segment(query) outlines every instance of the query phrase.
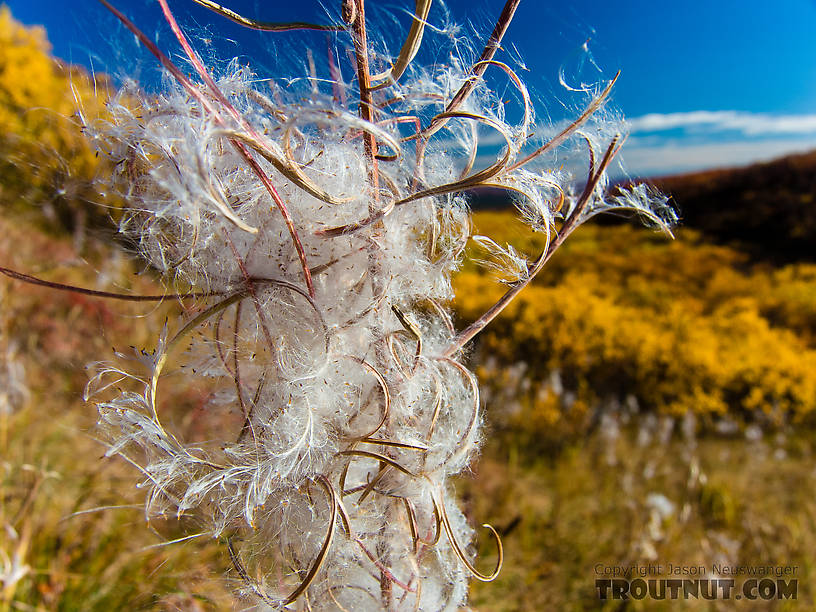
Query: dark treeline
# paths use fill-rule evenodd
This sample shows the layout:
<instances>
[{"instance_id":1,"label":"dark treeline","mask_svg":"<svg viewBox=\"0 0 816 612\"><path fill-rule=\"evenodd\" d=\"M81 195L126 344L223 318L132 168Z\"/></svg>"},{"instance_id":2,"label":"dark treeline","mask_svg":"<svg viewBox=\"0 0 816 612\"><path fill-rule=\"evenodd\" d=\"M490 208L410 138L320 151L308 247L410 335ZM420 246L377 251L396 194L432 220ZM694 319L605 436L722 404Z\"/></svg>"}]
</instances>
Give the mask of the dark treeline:
<instances>
[{"instance_id":1,"label":"dark treeline","mask_svg":"<svg viewBox=\"0 0 816 612\"><path fill-rule=\"evenodd\" d=\"M755 259L781 264L796 261L816 261L816 151L805 154L788 156L770 162L732 169L714 170L649 180L648 182L669 195L681 218L679 225L697 230L712 241L737 247ZM471 204L475 210L495 210L509 207L509 194L499 189L486 189L471 195ZM619 224L627 220L619 216L601 215L594 222L609 225Z\"/></svg>"},{"instance_id":2,"label":"dark treeline","mask_svg":"<svg viewBox=\"0 0 816 612\"><path fill-rule=\"evenodd\" d=\"M805 154L789 156L769 162L736 169L710 171L654 180L656 186L671 196L680 212L682 224L698 230L715 241L735 244L755 258L784 262L816 259L816 151Z\"/></svg>"}]
</instances>

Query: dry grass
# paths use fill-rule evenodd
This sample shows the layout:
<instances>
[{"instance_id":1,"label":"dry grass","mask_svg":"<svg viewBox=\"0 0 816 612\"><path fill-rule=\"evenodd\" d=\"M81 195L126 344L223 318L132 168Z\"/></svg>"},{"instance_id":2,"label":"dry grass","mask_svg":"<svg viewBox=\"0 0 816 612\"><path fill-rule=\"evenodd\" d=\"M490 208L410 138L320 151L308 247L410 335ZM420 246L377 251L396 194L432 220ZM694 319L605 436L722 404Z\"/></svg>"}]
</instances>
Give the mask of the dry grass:
<instances>
[{"instance_id":1,"label":"dry grass","mask_svg":"<svg viewBox=\"0 0 816 612\"><path fill-rule=\"evenodd\" d=\"M140 492L132 489L133 468L119 459L104 459L105 448L94 439L95 410L80 399L87 378L83 367L89 362L112 357L112 346L127 350L129 343L147 341L149 328L145 318L160 322L170 306L117 304L24 284L1 278L3 343L15 342L29 392L26 402L11 414L0 414L0 454L3 458L0 521L5 532L0 548L19 565L30 568L26 575L3 590L0 609L112 610L117 609L224 609L232 600L222 578L227 564L213 541L144 549L174 538L179 528L155 523L145 525ZM91 243L82 261L66 240L47 237L18 220L0 219L0 259L4 264L62 282L94 288L101 273L109 277L105 289L149 292L157 289L147 277L134 275L135 268L123 258L112 258L110 250ZM194 408L195 390L179 390L175 404L179 414Z\"/></svg>"},{"instance_id":2,"label":"dry grass","mask_svg":"<svg viewBox=\"0 0 816 612\"><path fill-rule=\"evenodd\" d=\"M490 521L503 531L506 556L504 570L495 583L473 585L471 604L477 610L602 610L594 589L593 565L646 562L654 555L663 562L709 565L713 562L798 564L800 597L796 602L743 604L740 609L813 610L816 538L812 431L784 429L759 441L711 436L690 441L682 436L678 422L671 437L660 439L666 423L642 414L636 424L624 425L615 437L614 427L602 426L586 438L576 438L559 453L537 456L540 451L499 422L475 469L475 478L461 478L457 486L472 521ZM176 305L114 303L36 287L0 278L4 340L16 342L30 392L26 405L1 420L3 551L31 570L3 592L2 610L41 610L222 610L234 606L229 561L219 543L204 538L174 545L150 547L172 539L196 526L144 522L140 491L131 489L135 469L118 459L104 459L104 447L94 440L95 409L81 402L85 363L111 356L111 348L150 342L150 333ZM123 292L154 293L160 289L145 275L135 276L133 264L90 242L82 261L72 249L70 238L56 239L18 220L0 220L0 262L60 282ZM166 385L180 431L217 427L206 411L207 388L175 389ZM655 522L648 495L661 494L675 506L672 514ZM676 609L647 599L629 609ZM728 602L705 602L689 609L731 609ZM490 557L492 543L485 538L483 556ZM488 422L501 411L488 405ZM100 271L109 279L103 286L96 286Z\"/></svg>"},{"instance_id":3,"label":"dry grass","mask_svg":"<svg viewBox=\"0 0 816 612\"><path fill-rule=\"evenodd\" d=\"M473 585L472 606L483 611L632 609L665 610L729 610L736 604L732 601L662 602L647 599L621 607L622 601L602 606L594 586L596 564L621 565L656 563L710 566L714 563L761 565L769 563L799 566L798 600L785 602L740 602L740 610L812 610L814 605L816 503L812 495L816 479L813 467L813 436L794 435L753 442L740 438L708 438L699 440L695 450L677 436L667 443L654 442L640 447L634 427L627 429L613 442L597 434L565 451L555 461L522 456L518 449L488 444L473 481L462 481L460 490L469 502L470 512L510 531L504 534L506 557L504 573L491 585ZM671 516L656 519L648 496L661 494L675 506Z\"/></svg>"}]
</instances>

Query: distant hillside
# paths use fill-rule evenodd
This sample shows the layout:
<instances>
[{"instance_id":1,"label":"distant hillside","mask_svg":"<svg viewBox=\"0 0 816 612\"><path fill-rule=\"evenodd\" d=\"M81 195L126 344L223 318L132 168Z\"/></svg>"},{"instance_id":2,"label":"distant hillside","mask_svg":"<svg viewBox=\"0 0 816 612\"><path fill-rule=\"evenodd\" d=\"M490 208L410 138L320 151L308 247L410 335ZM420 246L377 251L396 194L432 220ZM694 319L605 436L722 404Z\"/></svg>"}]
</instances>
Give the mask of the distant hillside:
<instances>
[{"instance_id":1,"label":"distant hillside","mask_svg":"<svg viewBox=\"0 0 816 612\"><path fill-rule=\"evenodd\" d=\"M715 170L649 180L659 189L670 196L681 217L681 225L698 230L708 239L738 247L754 258L781 263L796 261L816 261L816 151L810 153L785 157L770 162L732 169ZM473 210L494 210L508 208L508 194L500 189L483 189L470 195ZM622 217L604 214L592 222L604 225L616 225L622 223Z\"/></svg>"},{"instance_id":2,"label":"distant hillside","mask_svg":"<svg viewBox=\"0 0 816 612\"><path fill-rule=\"evenodd\" d=\"M658 179L650 181L664 192L670 194L680 212L683 225L700 230L704 234L718 242L736 243L756 258L785 261L798 260L816 260L816 151L805 154L788 156L777 160L741 168L709 171Z\"/></svg>"}]
</instances>

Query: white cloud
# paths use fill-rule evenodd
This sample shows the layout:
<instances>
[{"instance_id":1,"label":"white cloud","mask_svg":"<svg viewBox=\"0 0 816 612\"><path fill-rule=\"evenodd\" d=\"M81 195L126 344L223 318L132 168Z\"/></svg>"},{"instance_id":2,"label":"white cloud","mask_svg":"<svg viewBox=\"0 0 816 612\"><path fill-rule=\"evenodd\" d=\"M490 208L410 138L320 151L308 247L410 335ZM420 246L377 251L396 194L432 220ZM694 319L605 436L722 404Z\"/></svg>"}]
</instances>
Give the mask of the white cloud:
<instances>
[{"instance_id":1,"label":"white cloud","mask_svg":"<svg viewBox=\"0 0 816 612\"><path fill-rule=\"evenodd\" d=\"M804 138L749 140L737 140L710 142L675 140L668 141L650 138L631 138L625 144L619 159L622 164L614 163L610 168L610 173L614 179L630 177L657 177L711 169L738 167L771 160L787 155L816 150L816 135ZM571 159L566 169L580 179L586 171L584 159L576 157ZM496 156L479 154L475 168L480 169L488 166L496 161Z\"/></svg>"},{"instance_id":2,"label":"white cloud","mask_svg":"<svg viewBox=\"0 0 816 612\"><path fill-rule=\"evenodd\" d=\"M670 113L654 113L627 119L625 125L631 135L629 148L633 147L634 141L663 140L666 136L664 132L679 130L684 137L707 141L729 137L733 140L740 137L753 138L771 138L775 136L800 136L804 138L816 136L816 114L790 115L776 115L729 110L727 111L697 111ZM504 139L496 130L480 129L479 144L484 151L506 144ZM562 120L552 125L539 126L536 132L536 140L543 143L569 124L569 120ZM453 145L453 139L441 143Z\"/></svg>"},{"instance_id":3,"label":"white cloud","mask_svg":"<svg viewBox=\"0 0 816 612\"><path fill-rule=\"evenodd\" d=\"M770 160L786 155L805 152L816 149L816 135L809 138L735 141L725 142L691 143L675 141L653 146L625 146L623 152L624 162L629 173L634 176L656 176L681 173L714 168L733 167Z\"/></svg>"},{"instance_id":4,"label":"white cloud","mask_svg":"<svg viewBox=\"0 0 816 612\"><path fill-rule=\"evenodd\" d=\"M798 115L777 115L753 113L737 111L694 111L663 114L654 113L626 120L632 133L657 132L679 129L696 132L708 132L735 131L747 136L792 134L816 134L816 114Z\"/></svg>"},{"instance_id":5,"label":"white cloud","mask_svg":"<svg viewBox=\"0 0 816 612\"><path fill-rule=\"evenodd\" d=\"M650 114L630 119L626 122L631 134L622 151L623 169L615 162L609 172L617 179L628 175L644 177L663 176L716 168L737 167L816 149L816 115L777 115L750 113L739 111L695 111L667 114ZM482 141L477 161L478 169L494 163L498 143L489 132ZM574 159L560 156L556 164L567 163L567 170L580 177L585 170L580 155ZM543 129L539 135L543 141L567 123L561 122L555 126L549 126L546 135Z\"/></svg>"}]
</instances>

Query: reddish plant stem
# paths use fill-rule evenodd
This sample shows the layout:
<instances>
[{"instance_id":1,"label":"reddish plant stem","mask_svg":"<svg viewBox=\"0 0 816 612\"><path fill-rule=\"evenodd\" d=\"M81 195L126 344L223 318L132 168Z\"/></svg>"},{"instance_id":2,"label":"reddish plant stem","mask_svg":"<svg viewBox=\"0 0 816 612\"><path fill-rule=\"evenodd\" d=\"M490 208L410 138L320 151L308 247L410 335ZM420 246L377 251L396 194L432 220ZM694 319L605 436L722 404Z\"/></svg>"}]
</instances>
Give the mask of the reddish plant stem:
<instances>
[{"instance_id":1,"label":"reddish plant stem","mask_svg":"<svg viewBox=\"0 0 816 612\"><path fill-rule=\"evenodd\" d=\"M45 280L4 267L0 267L0 273L16 280L56 290L65 291L95 297L128 301L162 301L166 299L181 299L199 297L209 297L223 294L223 292L200 292L178 293L158 295L135 295L110 292L89 289Z\"/></svg>"},{"instance_id":2,"label":"reddish plant stem","mask_svg":"<svg viewBox=\"0 0 816 612\"><path fill-rule=\"evenodd\" d=\"M106 0L98 0L121 21L176 79L194 99L215 117L216 121L224 127L228 127L226 122L213 103L202 94L175 64L131 21ZM243 144L230 139L230 141L248 163L272 197L283 218L292 239L303 269L304 280L311 297L314 297L314 288L304 249L287 208L266 174L255 161ZM248 133L259 142L264 142L228 101L220 91L190 46L169 10L165 0L159 0L167 20L194 66L211 89L216 97Z\"/></svg>"},{"instance_id":3,"label":"reddish plant stem","mask_svg":"<svg viewBox=\"0 0 816 612\"><path fill-rule=\"evenodd\" d=\"M501 42L512 20L521 0L507 0L485 47L479 59L471 70L469 76L448 104L444 112L447 113L458 109L470 95L485 72L496 52L500 47ZM433 120L423 135L426 139L437 131L449 120L447 118Z\"/></svg>"},{"instance_id":4,"label":"reddish plant stem","mask_svg":"<svg viewBox=\"0 0 816 612\"><path fill-rule=\"evenodd\" d=\"M233 106L219 88L187 40L177 23L165 0L159 0L164 16L182 47L196 70L217 99L221 103L244 130L260 143L265 141ZM295 246L302 267L304 278L310 297L314 298L315 294L310 271L303 246L287 208L278 194L276 189L258 163L251 156L243 144L238 144L233 139L233 143L238 148L244 158L261 181L274 200L283 217Z\"/></svg>"},{"instance_id":5,"label":"reddish plant stem","mask_svg":"<svg viewBox=\"0 0 816 612\"><path fill-rule=\"evenodd\" d=\"M473 323L460 333L442 355L443 360L451 357L480 332L508 306L522 290L528 286L564 241L580 224L580 218L591 198L593 192L605 170L619 150L619 137L616 136L610 144L600 165L596 172L589 176L586 186L573 210L565 221L556 238L549 243L546 250L542 253L531 268L526 278L512 287L490 308Z\"/></svg>"},{"instance_id":6,"label":"reddish plant stem","mask_svg":"<svg viewBox=\"0 0 816 612\"><path fill-rule=\"evenodd\" d=\"M370 79L365 18L364 0L346 0L352 3L353 10L344 12L353 15L351 23L360 97L359 114L364 121L373 122L373 112L374 108L372 94L370 87ZM366 132L363 135L365 156L368 163L369 183L373 193L372 206L376 204L378 189L378 169L376 157L378 151L378 147L375 136Z\"/></svg>"},{"instance_id":7,"label":"reddish plant stem","mask_svg":"<svg viewBox=\"0 0 816 612\"><path fill-rule=\"evenodd\" d=\"M370 123L374 123L374 107L370 82L364 0L344 0L343 13L352 27L353 39L360 97L359 112L361 119ZM378 162L377 158L378 148L377 141L373 134L363 132L364 152L368 168L368 180L371 191L371 198L369 204L369 212L372 216L378 211L379 189ZM381 563L363 546L364 551L380 570L380 587L382 600L386 609L391 609L393 598L392 584L396 583L407 588L396 580L387 568L389 561L389 554L386 548L379 546L377 552L383 562ZM373 295L383 292L377 271L380 265L376 240L372 238L369 250L369 269ZM380 363L386 363L382 346L378 343L375 350ZM385 523L380 529L385 530Z\"/></svg>"}]
</instances>

